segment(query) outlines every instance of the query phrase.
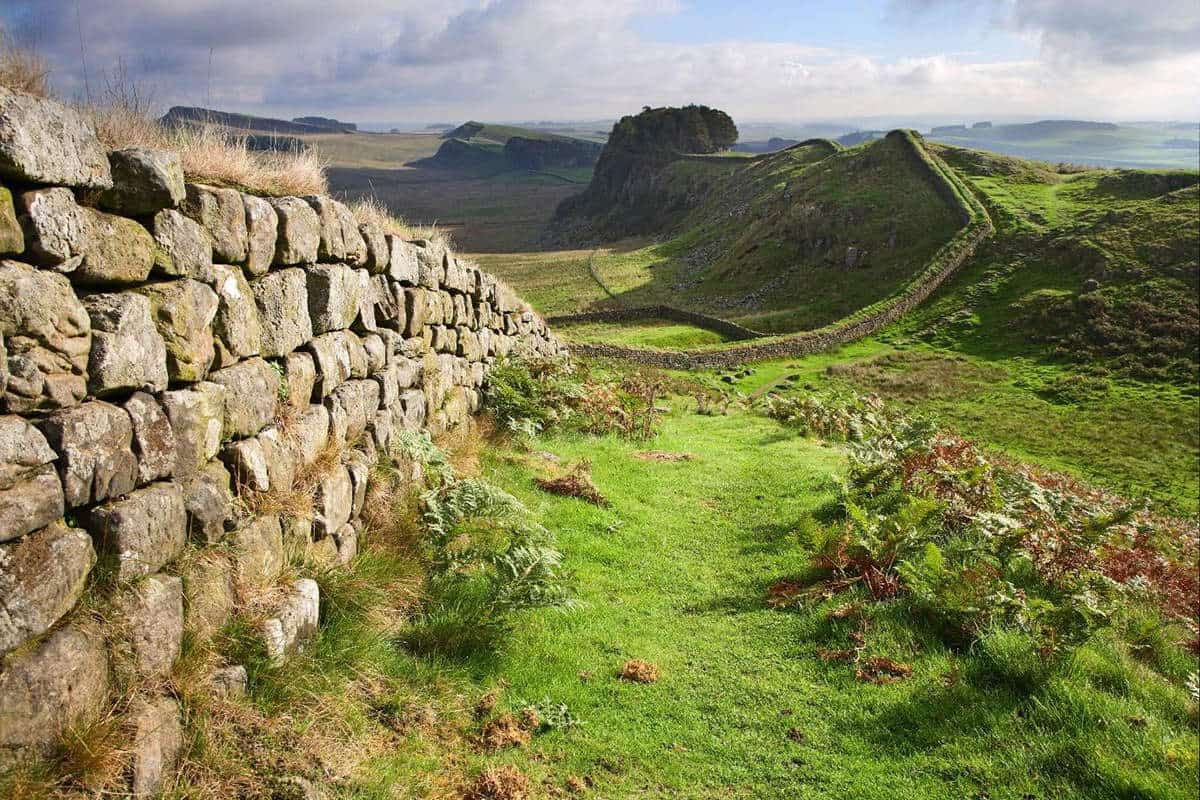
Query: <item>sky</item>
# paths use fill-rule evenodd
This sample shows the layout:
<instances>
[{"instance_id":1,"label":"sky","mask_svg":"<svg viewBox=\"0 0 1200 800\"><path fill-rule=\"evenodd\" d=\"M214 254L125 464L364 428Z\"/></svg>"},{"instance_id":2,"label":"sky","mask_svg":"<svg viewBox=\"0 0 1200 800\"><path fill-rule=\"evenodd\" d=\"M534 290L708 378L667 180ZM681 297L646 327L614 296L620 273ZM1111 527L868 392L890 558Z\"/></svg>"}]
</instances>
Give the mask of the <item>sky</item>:
<instances>
[{"instance_id":1,"label":"sky","mask_svg":"<svg viewBox=\"0 0 1200 800\"><path fill-rule=\"evenodd\" d=\"M919 118L954 120L1053 118L1124 120L1200 119L1200 0L844 0L840 3L792 0L295 0L0 0L0 25L10 37L41 52L52 68L51 81L64 97L98 96L118 66L160 105L195 105L281 117L316 114L363 122L610 119L649 106L701 103L722 108L741 121L803 122Z\"/></svg>"}]
</instances>

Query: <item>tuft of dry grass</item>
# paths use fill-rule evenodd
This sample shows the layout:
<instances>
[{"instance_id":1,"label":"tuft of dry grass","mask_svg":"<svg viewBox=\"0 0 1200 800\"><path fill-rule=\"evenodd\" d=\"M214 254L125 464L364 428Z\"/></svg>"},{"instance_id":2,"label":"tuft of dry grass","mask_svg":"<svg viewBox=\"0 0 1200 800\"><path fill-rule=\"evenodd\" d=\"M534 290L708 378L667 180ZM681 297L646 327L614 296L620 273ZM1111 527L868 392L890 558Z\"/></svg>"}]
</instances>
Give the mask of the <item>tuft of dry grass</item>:
<instances>
[{"instance_id":1,"label":"tuft of dry grass","mask_svg":"<svg viewBox=\"0 0 1200 800\"><path fill-rule=\"evenodd\" d=\"M595 505L603 507L609 505L608 501L599 491L592 481L590 475L590 463L585 460L579 463L566 474L553 478L534 478L534 483L542 490L555 495L579 498Z\"/></svg>"},{"instance_id":2,"label":"tuft of dry grass","mask_svg":"<svg viewBox=\"0 0 1200 800\"><path fill-rule=\"evenodd\" d=\"M360 224L370 224L380 229L383 233L395 235L406 241L424 240L440 244L448 248L453 245L449 233L440 229L436 225L418 226L410 225L400 217L393 215L391 211L375 197L371 196L360 199L350 205L351 209Z\"/></svg>"},{"instance_id":3,"label":"tuft of dry grass","mask_svg":"<svg viewBox=\"0 0 1200 800\"><path fill-rule=\"evenodd\" d=\"M624 664L618 676L622 680L639 683L648 684L657 682L659 678L659 668L652 663L639 659L631 659Z\"/></svg>"},{"instance_id":4,"label":"tuft of dry grass","mask_svg":"<svg viewBox=\"0 0 1200 800\"><path fill-rule=\"evenodd\" d=\"M531 740L531 733L512 713L505 713L494 719L487 722L483 727L480 742L483 748L489 751L496 751L511 747L519 748L528 745Z\"/></svg>"},{"instance_id":5,"label":"tuft of dry grass","mask_svg":"<svg viewBox=\"0 0 1200 800\"><path fill-rule=\"evenodd\" d=\"M47 78L49 74L49 69L44 59L35 51L21 47L0 29L0 86L15 91L40 97L48 97L50 93Z\"/></svg>"},{"instance_id":6,"label":"tuft of dry grass","mask_svg":"<svg viewBox=\"0 0 1200 800\"><path fill-rule=\"evenodd\" d=\"M529 797L530 787L529 778L512 765L503 765L485 769L462 794L463 800L524 800Z\"/></svg>"}]
</instances>

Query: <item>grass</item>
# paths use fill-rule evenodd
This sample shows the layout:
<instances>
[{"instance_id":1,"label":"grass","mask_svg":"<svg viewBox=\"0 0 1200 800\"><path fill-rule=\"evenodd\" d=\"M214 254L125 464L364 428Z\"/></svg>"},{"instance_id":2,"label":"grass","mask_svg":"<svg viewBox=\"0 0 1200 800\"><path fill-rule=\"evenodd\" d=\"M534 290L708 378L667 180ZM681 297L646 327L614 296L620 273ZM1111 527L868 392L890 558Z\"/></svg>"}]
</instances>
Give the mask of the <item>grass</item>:
<instances>
[{"instance_id":1,"label":"grass","mask_svg":"<svg viewBox=\"0 0 1200 800\"><path fill-rule=\"evenodd\" d=\"M50 92L47 80L49 68L46 62L37 52L20 46L4 31L0 29L0 86L15 91L40 97L48 97Z\"/></svg>"},{"instance_id":2,"label":"grass","mask_svg":"<svg viewBox=\"0 0 1200 800\"><path fill-rule=\"evenodd\" d=\"M716 332L693 325L660 319L648 319L627 323L581 323L556 326L556 332L568 340L588 342L598 342L665 349L687 349L703 345L720 344L728 339Z\"/></svg>"}]
</instances>

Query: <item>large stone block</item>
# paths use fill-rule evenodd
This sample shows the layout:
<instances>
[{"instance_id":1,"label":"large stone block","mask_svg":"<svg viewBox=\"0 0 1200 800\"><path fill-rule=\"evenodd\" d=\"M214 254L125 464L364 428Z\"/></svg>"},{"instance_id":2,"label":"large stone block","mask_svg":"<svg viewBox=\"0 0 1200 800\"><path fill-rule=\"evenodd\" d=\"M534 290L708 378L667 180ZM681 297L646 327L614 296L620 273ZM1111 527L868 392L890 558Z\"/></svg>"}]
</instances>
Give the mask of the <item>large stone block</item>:
<instances>
[{"instance_id":1,"label":"large stone block","mask_svg":"<svg viewBox=\"0 0 1200 800\"><path fill-rule=\"evenodd\" d=\"M389 246L389 263L387 273L389 278L406 286L416 286L420 279L420 270L418 262L418 246L404 240L398 236L389 234L386 238Z\"/></svg>"},{"instance_id":2,"label":"large stone block","mask_svg":"<svg viewBox=\"0 0 1200 800\"><path fill-rule=\"evenodd\" d=\"M102 401L92 401L81 405L57 411L40 421L39 426L50 446L58 454L58 466L67 505L73 507L97 502L129 492L136 485L138 465L132 449L132 425L129 415L121 408Z\"/></svg>"},{"instance_id":3,"label":"large stone block","mask_svg":"<svg viewBox=\"0 0 1200 800\"><path fill-rule=\"evenodd\" d=\"M184 589L185 627L200 643L206 642L218 633L232 615L236 599L232 564L222 552L209 551L188 562L182 576Z\"/></svg>"},{"instance_id":4,"label":"large stone block","mask_svg":"<svg viewBox=\"0 0 1200 800\"><path fill-rule=\"evenodd\" d=\"M293 420L290 431L299 460L304 465L312 464L329 442L330 416L328 411L323 405L310 405Z\"/></svg>"},{"instance_id":5,"label":"large stone block","mask_svg":"<svg viewBox=\"0 0 1200 800\"><path fill-rule=\"evenodd\" d=\"M362 237L366 247L366 258L362 265L373 274L381 274L386 272L389 263L390 249L384 233L375 225L371 223L363 223L358 226L359 233Z\"/></svg>"},{"instance_id":6,"label":"large stone block","mask_svg":"<svg viewBox=\"0 0 1200 800\"><path fill-rule=\"evenodd\" d=\"M303 649L306 643L316 635L319 621L319 588L317 582L303 577L294 583L274 614L263 623L262 632L268 658L275 664L282 664L290 655Z\"/></svg>"},{"instance_id":7,"label":"large stone block","mask_svg":"<svg viewBox=\"0 0 1200 800\"><path fill-rule=\"evenodd\" d=\"M267 459L267 455L257 437L228 442L223 448L220 457L228 468L239 495L245 491L264 492L271 488Z\"/></svg>"},{"instance_id":8,"label":"large stone block","mask_svg":"<svg viewBox=\"0 0 1200 800\"><path fill-rule=\"evenodd\" d=\"M266 357L281 357L304 345L313 337L312 323L308 313L308 294L306 274L304 269L294 267L275 271L250 282L260 321L260 353Z\"/></svg>"},{"instance_id":9,"label":"large stone block","mask_svg":"<svg viewBox=\"0 0 1200 800\"><path fill-rule=\"evenodd\" d=\"M5 361L7 379L0 395L0 405L10 412L26 413L69 406L80 402L86 393L86 370L91 347L91 325L89 316L65 277L10 260L0 260L0 335L7 355Z\"/></svg>"},{"instance_id":10,"label":"large stone block","mask_svg":"<svg viewBox=\"0 0 1200 800\"><path fill-rule=\"evenodd\" d=\"M262 516L256 518L231 535L236 576L238 581L249 586L260 587L267 586L279 576L284 565L284 555L281 524L278 516Z\"/></svg>"},{"instance_id":11,"label":"large stone block","mask_svg":"<svg viewBox=\"0 0 1200 800\"><path fill-rule=\"evenodd\" d=\"M428 293L422 288L409 288L404 290L405 314L406 318L404 332L407 337L420 337L423 329L429 320L430 303L428 301Z\"/></svg>"},{"instance_id":12,"label":"large stone block","mask_svg":"<svg viewBox=\"0 0 1200 800\"><path fill-rule=\"evenodd\" d=\"M284 380L287 388L287 401L289 405L297 409L305 409L311 401L317 378L315 363L311 354L306 352L294 352L288 354L283 363Z\"/></svg>"},{"instance_id":13,"label":"large stone block","mask_svg":"<svg viewBox=\"0 0 1200 800\"><path fill-rule=\"evenodd\" d=\"M183 630L183 587L179 577L153 573L123 591L116 602L121 634L114 646L121 656L115 663L130 670L129 678L155 679L165 677L180 654Z\"/></svg>"},{"instance_id":14,"label":"large stone block","mask_svg":"<svg viewBox=\"0 0 1200 800\"><path fill-rule=\"evenodd\" d=\"M184 734L180 710L177 702L172 697L163 697L152 700L136 699L132 705L129 715L129 724L135 733L130 753L130 791L133 798L151 798L159 796L167 781L173 773L184 745Z\"/></svg>"},{"instance_id":15,"label":"large stone block","mask_svg":"<svg viewBox=\"0 0 1200 800\"><path fill-rule=\"evenodd\" d=\"M134 389L165 390L168 381L166 348L153 319L149 298L140 294L125 292L86 295L82 301L91 321L92 343L88 366L88 388L93 395L102 396Z\"/></svg>"},{"instance_id":16,"label":"large stone block","mask_svg":"<svg viewBox=\"0 0 1200 800\"><path fill-rule=\"evenodd\" d=\"M61 482L53 462L57 457L41 433L27 421L17 416L0 416L0 542L9 541L45 526L62 516L64 509L64 500Z\"/></svg>"},{"instance_id":17,"label":"large stone block","mask_svg":"<svg viewBox=\"0 0 1200 800\"><path fill-rule=\"evenodd\" d=\"M401 393L401 400L402 416L399 421L402 429L412 431L419 431L424 427L427 415L426 410L426 399L424 393L418 389L411 389Z\"/></svg>"},{"instance_id":18,"label":"large stone block","mask_svg":"<svg viewBox=\"0 0 1200 800\"><path fill-rule=\"evenodd\" d=\"M211 382L204 382L187 389L163 392L162 403L168 417L176 442L175 474L180 477L189 477L209 461L216 456L221 444L227 394L225 387Z\"/></svg>"},{"instance_id":19,"label":"large stone block","mask_svg":"<svg viewBox=\"0 0 1200 800\"><path fill-rule=\"evenodd\" d=\"M319 334L349 328L359 313L363 290L362 283L357 272L344 264L320 264L307 268L308 307L314 333Z\"/></svg>"},{"instance_id":20,"label":"large stone block","mask_svg":"<svg viewBox=\"0 0 1200 800\"><path fill-rule=\"evenodd\" d=\"M12 192L4 186L0 186L0 254L18 255L24 252L24 234L17 218Z\"/></svg>"},{"instance_id":21,"label":"large stone block","mask_svg":"<svg viewBox=\"0 0 1200 800\"><path fill-rule=\"evenodd\" d=\"M256 438L265 456L267 473L270 486L279 489L286 490L294 487L298 458L297 448L290 432L285 435L278 427L269 427L260 433Z\"/></svg>"},{"instance_id":22,"label":"large stone block","mask_svg":"<svg viewBox=\"0 0 1200 800\"><path fill-rule=\"evenodd\" d=\"M163 209L178 207L185 197L184 177L180 157L176 151L136 147L109 152L108 157L114 186L99 195L98 202L103 207L128 216L150 216Z\"/></svg>"},{"instance_id":23,"label":"large stone block","mask_svg":"<svg viewBox=\"0 0 1200 800\"><path fill-rule=\"evenodd\" d=\"M84 188L109 188L112 184L109 162L92 125L82 114L59 102L16 92L0 87L0 176L30 183L53 184Z\"/></svg>"},{"instance_id":24,"label":"large stone block","mask_svg":"<svg viewBox=\"0 0 1200 800\"><path fill-rule=\"evenodd\" d=\"M350 377L353 372L354 344L361 350L361 345L353 334L345 331L338 331L314 337L307 346L314 359L317 377L316 394L320 397L328 396L334 389Z\"/></svg>"},{"instance_id":25,"label":"large stone block","mask_svg":"<svg viewBox=\"0 0 1200 800\"><path fill-rule=\"evenodd\" d=\"M357 379L348 381L337 387L326 400L325 404L330 413L331 435L338 441L352 444L361 438L379 407L381 388L377 381L368 379Z\"/></svg>"},{"instance_id":26,"label":"large stone block","mask_svg":"<svg viewBox=\"0 0 1200 800\"><path fill-rule=\"evenodd\" d=\"M168 375L172 382L194 382L203 380L216 356L211 326L219 306L218 296L205 284L187 278L137 287L136 291L149 297L156 326L166 345Z\"/></svg>"},{"instance_id":27,"label":"large stone block","mask_svg":"<svg viewBox=\"0 0 1200 800\"><path fill-rule=\"evenodd\" d=\"M316 213L319 221L319 243L318 256L321 261L332 262L344 262L356 265L366 262L367 252L366 245L358 228L358 224L352 213L344 204L323 195L312 195L304 198Z\"/></svg>"},{"instance_id":28,"label":"large stone block","mask_svg":"<svg viewBox=\"0 0 1200 800\"><path fill-rule=\"evenodd\" d=\"M85 724L97 718L105 703L109 686L109 669L103 638L76 625L68 625L51 634L33 650L7 662L0 674L0 762L8 761L28 751L46 752L69 726Z\"/></svg>"},{"instance_id":29,"label":"large stone block","mask_svg":"<svg viewBox=\"0 0 1200 800\"><path fill-rule=\"evenodd\" d=\"M277 213L279 223L274 263L282 265L296 265L316 263L321 239L321 224L318 215L303 199L296 197L271 198L269 202Z\"/></svg>"},{"instance_id":30,"label":"large stone block","mask_svg":"<svg viewBox=\"0 0 1200 800\"><path fill-rule=\"evenodd\" d=\"M47 630L75 605L86 585L88 575L96 559L91 539L86 533L56 522L9 545L0 545L0 656Z\"/></svg>"},{"instance_id":31,"label":"large stone block","mask_svg":"<svg viewBox=\"0 0 1200 800\"><path fill-rule=\"evenodd\" d=\"M202 226L212 242L214 259L223 263L240 264L247 259L248 235L245 210L241 193L233 189L212 187L200 184L187 184L185 201L183 207L184 212Z\"/></svg>"},{"instance_id":32,"label":"large stone block","mask_svg":"<svg viewBox=\"0 0 1200 800\"><path fill-rule=\"evenodd\" d=\"M250 358L233 366L213 372L209 377L210 381L226 388L226 397L223 433L225 437L250 437L256 434L272 421L276 410L280 388L280 374L262 358Z\"/></svg>"},{"instance_id":33,"label":"large stone block","mask_svg":"<svg viewBox=\"0 0 1200 800\"><path fill-rule=\"evenodd\" d=\"M207 283L213 280L212 244L203 228L195 221L175 209L164 209L153 217L152 228L156 248L154 260L154 271L172 277L184 277Z\"/></svg>"},{"instance_id":34,"label":"large stone block","mask_svg":"<svg viewBox=\"0 0 1200 800\"><path fill-rule=\"evenodd\" d=\"M228 471L220 461L214 460L206 464L182 485L189 537L198 544L213 544L220 541L233 523L234 515L232 480Z\"/></svg>"},{"instance_id":35,"label":"large stone block","mask_svg":"<svg viewBox=\"0 0 1200 800\"><path fill-rule=\"evenodd\" d=\"M141 485L163 478L168 478L173 475L177 456L177 444L173 430L165 411L153 395L143 392L136 392L125 401L124 407L131 420L133 432L133 449L138 461L137 482Z\"/></svg>"},{"instance_id":36,"label":"large stone block","mask_svg":"<svg viewBox=\"0 0 1200 800\"><path fill-rule=\"evenodd\" d=\"M145 280L154 264L156 249L154 239L147 230L135 221L77 205L73 193L61 187L28 191L22 195L23 216L21 220L30 243L30 258L38 263L72 275L72 282L97 286L137 283Z\"/></svg>"},{"instance_id":37,"label":"large stone block","mask_svg":"<svg viewBox=\"0 0 1200 800\"><path fill-rule=\"evenodd\" d=\"M314 535L318 538L333 534L350 520L353 508L353 485L348 471L345 466L339 464L333 468L329 472L319 483L314 521Z\"/></svg>"},{"instance_id":38,"label":"large stone block","mask_svg":"<svg viewBox=\"0 0 1200 800\"><path fill-rule=\"evenodd\" d=\"M176 483L157 483L131 493L126 497L94 508L85 514L85 525L94 537L99 551L114 558L117 564L117 579L126 580L155 572L179 555L185 545L187 524L182 488Z\"/></svg>"},{"instance_id":39,"label":"large stone block","mask_svg":"<svg viewBox=\"0 0 1200 800\"><path fill-rule=\"evenodd\" d=\"M243 194L242 197L245 213L248 241L246 271L253 276L263 275L267 273L274 259L278 234L279 218L273 206L267 201L256 196Z\"/></svg>"},{"instance_id":40,"label":"large stone block","mask_svg":"<svg viewBox=\"0 0 1200 800\"><path fill-rule=\"evenodd\" d=\"M215 355L213 369L230 366L242 359L259 354L263 333L254 296L241 268L218 264L213 267L215 280L213 284L220 302L213 323Z\"/></svg>"},{"instance_id":41,"label":"large stone block","mask_svg":"<svg viewBox=\"0 0 1200 800\"><path fill-rule=\"evenodd\" d=\"M420 286L436 291L440 288L445 275L445 264L447 253L445 246L437 241L417 241L413 243L416 249L418 268L418 282Z\"/></svg>"}]
</instances>

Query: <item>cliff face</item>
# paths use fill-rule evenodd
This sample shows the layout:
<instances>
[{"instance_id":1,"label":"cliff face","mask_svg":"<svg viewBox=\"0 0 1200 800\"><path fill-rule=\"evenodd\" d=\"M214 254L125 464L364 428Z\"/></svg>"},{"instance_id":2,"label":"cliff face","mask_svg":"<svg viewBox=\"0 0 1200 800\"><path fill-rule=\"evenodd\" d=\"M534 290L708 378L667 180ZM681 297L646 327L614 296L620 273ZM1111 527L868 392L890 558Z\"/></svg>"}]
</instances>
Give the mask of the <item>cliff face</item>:
<instances>
[{"instance_id":1,"label":"cliff face","mask_svg":"<svg viewBox=\"0 0 1200 800\"><path fill-rule=\"evenodd\" d=\"M233 586L268 586L273 600L260 633L267 657L284 661L316 632L319 591L313 579L281 579L287 553L335 567L355 557L372 464L385 457L402 431L442 432L459 427L478 406L490 368L506 353L558 354L560 346L541 320L504 285L436 242L405 240L358 223L345 205L324 196L260 198L231 189L185 183L176 153L135 148L105 154L88 122L65 105L0 90L0 710L0 765L50 748L66 728L103 714L129 682L160 687L179 656L184 635L209 641L239 606ZM183 740L180 708L170 695L152 693L126 709L132 741L130 787L141 796L154 794L169 774ZM312 511L272 511L267 497L299 488L312 500ZM210 676L215 688L245 683L246 670L232 663ZM86 595L90 611L75 610Z\"/></svg>"},{"instance_id":2,"label":"cliff face","mask_svg":"<svg viewBox=\"0 0 1200 800\"><path fill-rule=\"evenodd\" d=\"M512 167L539 171L549 168L586 168L595 164L603 149L602 145L581 140L561 139L536 139L514 136L505 145L503 153Z\"/></svg>"}]
</instances>

